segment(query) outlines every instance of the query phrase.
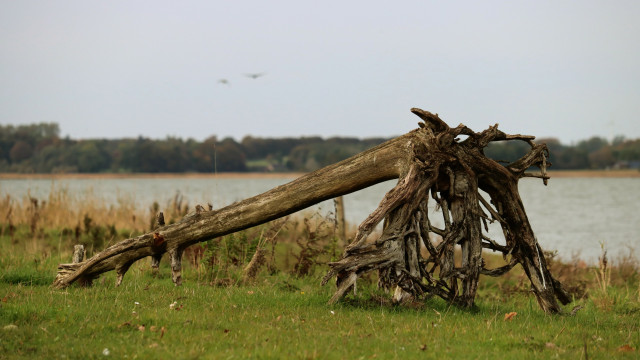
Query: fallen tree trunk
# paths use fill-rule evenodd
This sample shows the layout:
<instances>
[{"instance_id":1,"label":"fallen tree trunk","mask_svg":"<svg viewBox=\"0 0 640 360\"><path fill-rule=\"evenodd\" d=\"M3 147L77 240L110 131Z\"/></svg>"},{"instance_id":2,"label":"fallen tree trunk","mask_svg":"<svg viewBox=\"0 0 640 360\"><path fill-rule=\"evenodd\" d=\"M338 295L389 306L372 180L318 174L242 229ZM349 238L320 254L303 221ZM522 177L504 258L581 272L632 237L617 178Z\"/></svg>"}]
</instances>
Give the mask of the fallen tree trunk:
<instances>
[{"instance_id":1,"label":"fallen tree trunk","mask_svg":"<svg viewBox=\"0 0 640 360\"><path fill-rule=\"evenodd\" d=\"M419 109L412 109L423 121L417 129L343 161L311 173L259 195L217 210L206 210L200 207L177 223L160 227L154 231L116 244L78 264L60 264L54 287L63 288L74 282L89 283L101 273L116 270L118 286L131 265L139 259L150 256L156 261L166 252L170 255L173 281L178 286L181 282L181 259L184 249L191 245L277 219L325 200L353 192L390 179L399 178L398 185L385 196L380 205L359 227L354 241L348 246L342 259L332 264L323 284L336 275L338 288L331 301L336 301L350 289L361 274L373 270L379 270L381 286L394 289L396 301L427 295L436 295L462 306L473 306L480 274L499 276L520 262L531 281L532 289L544 311L555 314L561 310L557 300L566 303L570 300L561 284L551 276L529 223L517 190L518 179L527 176L541 177L546 182L547 146L534 144L532 136L508 135L498 130L496 125L478 134L462 125L452 129L436 115ZM528 142L532 149L521 159L505 166L484 156L483 151L490 141L519 140ZM488 248L512 257L511 262L503 268L490 270L483 267L482 248ZM499 221L507 243L502 246L486 236L481 227L488 221ZM428 217L427 207L430 195L442 210L445 227L441 230L433 226ZM381 235L373 243L366 240L384 218L385 224ZM462 264L458 268L453 260L455 246L461 246ZM530 166L538 166L541 170L537 175L524 173ZM491 204L478 193L479 188L489 194ZM458 135L468 135L465 141L457 141ZM422 246L429 252L425 258L421 253ZM441 240L432 240L434 233Z\"/></svg>"}]
</instances>

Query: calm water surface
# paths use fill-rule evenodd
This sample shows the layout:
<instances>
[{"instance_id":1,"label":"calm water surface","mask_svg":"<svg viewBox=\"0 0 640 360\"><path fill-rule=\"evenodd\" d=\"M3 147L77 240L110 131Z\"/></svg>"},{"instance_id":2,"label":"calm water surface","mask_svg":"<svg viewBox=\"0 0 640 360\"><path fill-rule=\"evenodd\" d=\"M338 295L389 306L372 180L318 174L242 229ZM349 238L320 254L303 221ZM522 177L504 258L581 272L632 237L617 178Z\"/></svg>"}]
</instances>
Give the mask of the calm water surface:
<instances>
[{"instance_id":1,"label":"calm water surface","mask_svg":"<svg viewBox=\"0 0 640 360\"><path fill-rule=\"evenodd\" d=\"M589 262L596 262L601 252L600 245L602 241L613 258L625 255L640 245L640 179L635 178L552 178L546 188L540 180L524 179L520 181L520 193L535 234L544 250L557 250L562 258L567 259L577 256ZM178 192L190 205L211 203L218 208L263 192L294 179L284 176L280 178L249 179L245 178L181 178L61 179L42 179L0 180L0 195L4 196L8 194L15 198L30 196L45 199L52 190L65 189L74 197L89 196L116 204L120 201L134 201L141 209L147 209L155 200L165 207ZM389 181L345 196L346 217L351 226L356 226L374 210L386 192L394 186L395 181ZM318 212L326 214L334 210L333 201L326 201L302 212ZM503 239L499 226L491 226L489 235L499 241ZM436 225L442 226L441 215L431 208L430 217Z\"/></svg>"}]
</instances>

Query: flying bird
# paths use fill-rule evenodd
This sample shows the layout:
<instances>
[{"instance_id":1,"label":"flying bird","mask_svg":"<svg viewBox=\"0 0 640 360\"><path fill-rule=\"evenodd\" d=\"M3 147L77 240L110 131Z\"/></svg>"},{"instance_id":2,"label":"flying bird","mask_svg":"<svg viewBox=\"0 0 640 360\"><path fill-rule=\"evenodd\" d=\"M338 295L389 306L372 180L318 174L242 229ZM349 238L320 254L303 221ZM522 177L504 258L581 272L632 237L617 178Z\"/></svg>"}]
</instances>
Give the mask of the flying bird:
<instances>
[{"instance_id":1,"label":"flying bird","mask_svg":"<svg viewBox=\"0 0 640 360\"><path fill-rule=\"evenodd\" d=\"M219 79L218 82L219 83L221 84L230 86L230 84L228 80L223 78L224 79Z\"/></svg>"},{"instance_id":2,"label":"flying bird","mask_svg":"<svg viewBox=\"0 0 640 360\"><path fill-rule=\"evenodd\" d=\"M265 75L267 75L264 73L248 73L244 75L252 79L256 79Z\"/></svg>"}]
</instances>

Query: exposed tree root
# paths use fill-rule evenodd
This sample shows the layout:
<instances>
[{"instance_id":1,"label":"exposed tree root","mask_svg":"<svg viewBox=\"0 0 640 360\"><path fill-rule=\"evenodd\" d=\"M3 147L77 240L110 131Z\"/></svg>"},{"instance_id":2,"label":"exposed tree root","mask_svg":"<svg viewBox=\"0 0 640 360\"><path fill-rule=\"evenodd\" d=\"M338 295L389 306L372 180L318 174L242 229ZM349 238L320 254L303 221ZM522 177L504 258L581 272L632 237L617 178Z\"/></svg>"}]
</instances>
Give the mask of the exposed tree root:
<instances>
[{"instance_id":1,"label":"exposed tree root","mask_svg":"<svg viewBox=\"0 0 640 360\"><path fill-rule=\"evenodd\" d=\"M336 302L355 281L356 277L367 271L379 270L380 286L395 290L394 300L400 302L407 298L435 295L464 307L473 306L480 275L501 276L520 262L531 281L532 289L542 309L550 314L562 311L557 300L565 304L571 300L562 286L549 272L544 258L529 223L517 190L518 179L528 175L547 180L547 150L545 145L536 145L530 136L504 134L494 126L481 133L475 133L462 125L451 129L435 115L418 109L411 110L425 121L422 127L423 143L413 148L413 162L396 187L389 191L377 209L360 225L353 244L346 249L343 259L330 264L331 268L322 283L337 275L337 290L330 302ZM532 147L524 157L505 167L484 156L482 149L490 142L500 140L523 140ZM482 257L482 248L503 252L505 259L509 254L513 259L506 265L497 269L485 269ZM500 245L482 232L488 232L487 221L500 223L506 240L506 245ZM444 223L443 229L433 226L427 212L430 196L441 210ZM385 222L382 233L374 242L365 242L382 218ZM455 246L460 246L462 257L461 266L455 266L454 251ZM532 166L540 167L540 174L524 173ZM483 198L479 189L490 195L491 204ZM455 137L462 134L468 136L466 140L458 142ZM421 247L425 248L428 255L421 257Z\"/></svg>"}]
</instances>

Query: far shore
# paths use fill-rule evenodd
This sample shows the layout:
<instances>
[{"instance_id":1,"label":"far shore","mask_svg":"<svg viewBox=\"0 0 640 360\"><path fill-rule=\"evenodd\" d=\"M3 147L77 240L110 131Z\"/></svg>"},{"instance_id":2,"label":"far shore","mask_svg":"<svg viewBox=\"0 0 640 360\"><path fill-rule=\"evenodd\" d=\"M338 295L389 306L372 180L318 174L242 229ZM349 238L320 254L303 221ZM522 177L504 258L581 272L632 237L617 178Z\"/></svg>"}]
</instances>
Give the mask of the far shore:
<instances>
[{"instance_id":1,"label":"far shore","mask_svg":"<svg viewBox=\"0 0 640 360\"><path fill-rule=\"evenodd\" d=\"M303 175L306 173L269 173L247 172L227 172L223 173L121 173L70 173L46 174L0 173L0 179L89 179L115 179L138 178L237 178L241 179L264 178L288 178L293 179ZM551 178L640 178L640 170L634 170L626 169L624 170L549 170L548 173Z\"/></svg>"},{"instance_id":2,"label":"far shore","mask_svg":"<svg viewBox=\"0 0 640 360\"><path fill-rule=\"evenodd\" d=\"M237 172L211 173L197 173L192 173L51 173L33 174L11 173L0 173L0 180L3 179L110 179L147 178L241 178L245 179L258 178L296 178L306 173L271 173L249 172Z\"/></svg>"},{"instance_id":3,"label":"far shore","mask_svg":"<svg viewBox=\"0 0 640 360\"><path fill-rule=\"evenodd\" d=\"M549 170L548 175L552 178L586 178L590 177L597 178L636 178L640 177L640 170L628 169L622 170Z\"/></svg>"}]
</instances>

